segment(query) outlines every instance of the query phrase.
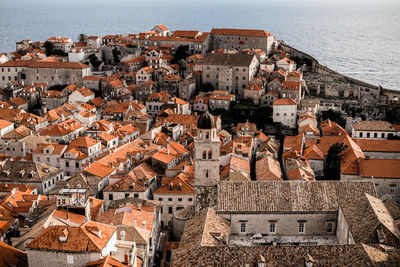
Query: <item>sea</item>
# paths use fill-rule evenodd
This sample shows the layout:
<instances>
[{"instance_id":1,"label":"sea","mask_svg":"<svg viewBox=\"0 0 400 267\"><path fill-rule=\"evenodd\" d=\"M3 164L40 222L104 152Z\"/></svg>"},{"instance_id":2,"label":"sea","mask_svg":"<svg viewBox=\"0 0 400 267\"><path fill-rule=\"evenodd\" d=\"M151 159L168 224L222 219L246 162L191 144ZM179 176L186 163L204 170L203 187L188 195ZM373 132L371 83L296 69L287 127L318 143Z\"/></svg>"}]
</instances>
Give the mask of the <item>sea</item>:
<instances>
[{"instance_id":1,"label":"sea","mask_svg":"<svg viewBox=\"0 0 400 267\"><path fill-rule=\"evenodd\" d=\"M199 30L205 32L217 27L263 29L273 34L280 40L315 57L320 63L349 76L391 89L400 90L400 0L236 0L149 0L145 1L133 0L0 0L0 52L15 51L15 42L25 39L39 40L43 41L52 36L71 37L74 41L82 33L101 36L119 33L136 33L149 30L156 24L163 24L172 30Z\"/></svg>"}]
</instances>

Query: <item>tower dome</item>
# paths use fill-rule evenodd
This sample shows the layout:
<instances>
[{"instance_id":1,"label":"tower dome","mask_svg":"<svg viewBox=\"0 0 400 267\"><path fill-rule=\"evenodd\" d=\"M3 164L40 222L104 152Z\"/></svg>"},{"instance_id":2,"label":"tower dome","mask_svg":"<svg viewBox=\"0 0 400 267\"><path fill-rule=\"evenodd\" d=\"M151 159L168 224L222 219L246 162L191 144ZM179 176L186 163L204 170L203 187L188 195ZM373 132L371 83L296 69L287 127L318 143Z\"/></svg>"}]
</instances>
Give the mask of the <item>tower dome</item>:
<instances>
[{"instance_id":1,"label":"tower dome","mask_svg":"<svg viewBox=\"0 0 400 267\"><path fill-rule=\"evenodd\" d=\"M216 123L214 117L207 111L206 113L202 115L198 118L197 127L199 129L211 129L216 128Z\"/></svg>"}]
</instances>

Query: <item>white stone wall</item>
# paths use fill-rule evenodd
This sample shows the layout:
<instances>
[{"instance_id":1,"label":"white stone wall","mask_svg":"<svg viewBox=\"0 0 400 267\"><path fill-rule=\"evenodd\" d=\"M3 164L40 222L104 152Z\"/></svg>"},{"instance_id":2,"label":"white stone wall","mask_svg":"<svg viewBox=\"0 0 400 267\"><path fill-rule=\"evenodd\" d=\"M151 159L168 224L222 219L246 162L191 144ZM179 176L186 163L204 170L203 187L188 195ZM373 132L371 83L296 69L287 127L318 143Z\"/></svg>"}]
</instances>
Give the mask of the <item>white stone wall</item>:
<instances>
[{"instance_id":1,"label":"white stone wall","mask_svg":"<svg viewBox=\"0 0 400 267\"><path fill-rule=\"evenodd\" d=\"M231 233L234 235L243 235L260 233L278 236L331 236L336 234L335 225L337 217L337 212L331 213L305 214L266 214L262 213L256 214L218 214L221 216L230 220ZM304 233L299 233L299 221L305 221ZM270 233L270 224L275 222L275 233ZM241 223L246 223L246 232L241 232ZM329 233L328 231L328 223L333 223L333 231Z\"/></svg>"},{"instance_id":2,"label":"white stone wall","mask_svg":"<svg viewBox=\"0 0 400 267\"><path fill-rule=\"evenodd\" d=\"M0 130L0 136L2 136L14 130L14 123L12 123L12 124L1 129Z\"/></svg>"},{"instance_id":3,"label":"white stone wall","mask_svg":"<svg viewBox=\"0 0 400 267\"><path fill-rule=\"evenodd\" d=\"M296 126L297 110L297 105L273 105L273 121L282 123L282 124L290 127L293 128Z\"/></svg>"},{"instance_id":4,"label":"white stone wall","mask_svg":"<svg viewBox=\"0 0 400 267\"><path fill-rule=\"evenodd\" d=\"M399 134L396 132L375 131L359 131L352 128L352 136L353 138L372 139L388 139L389 135L396 136Z\"/></svg>"},{"instance_id":5,"label":"white stone wall","mask_svg":"<svg viewBox=\"0 0 400 267\"><path fill-rule=\"evenodd\" d=\"M31 267L56 266L62 266L81 267L85 266L88 262L100 260L102 255L99 253L73 253L55 252L49 251L31 250L27 250L28 260L28 265Z\"/></svg>"},{"instance_id":6,"label":"white stone wall","mask_svg":"<svg viewBox=\"0 0 400 267\"><path fill-rule=\"evenodd\" d=\"M161 205L161 219L165 226L166 225L167 225L169 220L172 219L173 215L174 212L182 208L186 208L189 206L194 204L194 194L154 194L154 200L160 201Z\"/></svg>"},{"instance_id":7,"label":"white stone wall","mask_svg":"<svg viewBox=\"0 0 400 267\"><path fill-rule=\"evenodd\" d=\"M337 237L338 243L341 245L351 244L355 244L355 242L352 236L349 228L347 223L345 219L342 211L340 207L339 207L337 223L336 235Z\"/></svg>"},{"instance_id":8,"label":"white stone wall","mask_svg":"<svg viewBox=\"0 0 400 267\"><path fill-rule=\"evenodd\" d=\"M22 71L26 69L26 67L0 67L0 87L4 88L7 83L11 81L18 81L18 74Z\"/></svg>"},{"instance_id":9,"label":"white stone wall","mask_svg":"<svg viewBox=\"0 0 400 267\"><path fill-rule=\"evenodd\" d=\"M377 152L363 151L365 157L368 157L372 159L400 159L400 151L396 152Z\"/></svg>"}]
</instances>

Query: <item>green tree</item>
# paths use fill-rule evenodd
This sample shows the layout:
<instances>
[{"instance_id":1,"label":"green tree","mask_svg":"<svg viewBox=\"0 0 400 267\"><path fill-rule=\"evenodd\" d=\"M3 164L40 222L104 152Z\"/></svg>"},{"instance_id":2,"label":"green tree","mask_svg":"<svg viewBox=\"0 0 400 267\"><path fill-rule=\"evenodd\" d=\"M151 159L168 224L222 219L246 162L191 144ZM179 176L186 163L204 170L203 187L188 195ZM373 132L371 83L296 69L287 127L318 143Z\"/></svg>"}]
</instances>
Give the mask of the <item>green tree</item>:
<instances>
[{"instance_id":1,"label":"green tree","mask_svg":"<svg viewBox=\"0 0 400 267\"><path fill-rule=\"evenodd\" d=\"M92 54L88 57L91 64L94 68L98 68L101 64L102 63L95 54Z\"/></svg>"},{"instance_id":2,"label":"green tree","mask_svg":"<svg viewBox=\"0 0 400 267\"><path fill-rule=\"evenodd\" d=\"M116 64L120 63L120 59L119 57L121 54L121 52L116 48L115 47L112 51L114 63Z\"/></svg>"},{"instance_id":3,"label":"green tree","mask_svg":"<svg viewBox=\"0 0 400 267\"><path fill-rule=\"evenodd\" d=\"M54 44L52 42L48 41L47 40L44 44L46 55L47 56L49 56L53 54L54 46Z\"/></svg>"},{"instance_id":4,"label":"green tree","mask_svg":"<svg viewBox=\"0 0 400 267\"><path fill-rule=\"evenodd\" d=\"M88 39L87 35L83 33L79 34L78 38L78 42L83 43L85 43L86 44Z\"/></svg>"},{"instance_id":5,"label":"green tree","mask_svg":"<svg viewBox=\"0 0 400 267\"><path fill-rule=\"evenodd\" d=\"M189 49L189 46L187 45L181 45L183 46L179 46L176 50L173 58L171 63L174 64L179 64L179 61L183 59L184 60L186 60L187 57L191 55L188 53Z\"/></svg>"},{"instance_id":6,"label":"green tree","mask_svg":"<svg viewBox=\"0 0 400 267\"><path fill-rule=\"evenodd\" d=\"M340 126L345 127L346 123L345 119L343 117L341 112L336 110L328 109L330 110L322 111L321 114L321 119L324 120L328 119L335 122L339 124Z\"/></svg>"},{"instance_id":7,"label":"green tree","mask_svg":"<svg viewBox=\"0 0 400 267\"><path fill-rule=\"evenodd\" d=\"M345 145L342 143L335 143L329 148L328 153L325 159L324 174L324 180L340 180L340 156L343 151L347 149L347 145Z\"/></svg>"},{"instance_id":8,"label":"green tree","mask_svg":"<svg viewBox=\"0 0 400 267\"><path fill-rule=\"evenodd\" d=\"M400 124L400 107L393 107L387 110L386 111L386 120L391 123L396 124Z\"/></svg>"}]
</instances>

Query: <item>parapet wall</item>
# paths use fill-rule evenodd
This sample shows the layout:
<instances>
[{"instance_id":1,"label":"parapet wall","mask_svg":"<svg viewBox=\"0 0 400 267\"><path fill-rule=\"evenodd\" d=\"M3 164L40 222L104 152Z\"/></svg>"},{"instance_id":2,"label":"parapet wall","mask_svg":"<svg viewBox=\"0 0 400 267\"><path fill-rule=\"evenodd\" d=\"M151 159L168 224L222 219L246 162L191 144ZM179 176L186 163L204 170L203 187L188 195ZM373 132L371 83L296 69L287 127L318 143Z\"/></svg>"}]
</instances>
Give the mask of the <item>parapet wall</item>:
<instances>
[{"instance_id":1,"label":"parapet wall","mask_svg":"<svg viewBox=\"0 0 400 267\"><path fill-rule=\"evenodd\" d=\"M340 73L320 64L315 58L310 55L290 46L286 44L280 44L281 48L285 50L287 52L294 56L310 59L312 62L312 66L311 70L314 72L322 74L334 75L339 76L349 83L357 85L364 87L371 88L376 90L380 90L379 89L385 93L389 93L393 95L399 95L400 97L400 90L396 90L383 88L380 89L379 86L375 85L347 76Z\"/></svg>"}]
</instances>

